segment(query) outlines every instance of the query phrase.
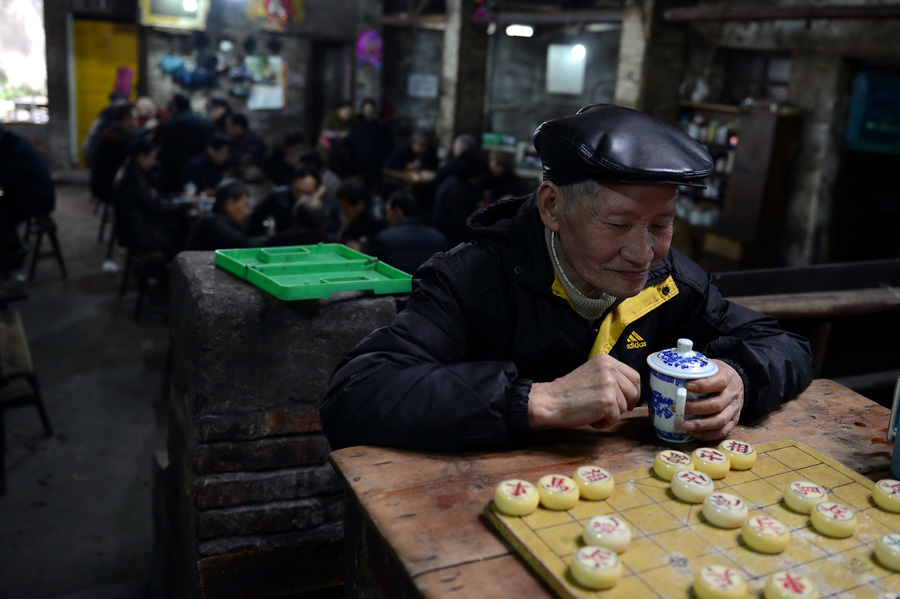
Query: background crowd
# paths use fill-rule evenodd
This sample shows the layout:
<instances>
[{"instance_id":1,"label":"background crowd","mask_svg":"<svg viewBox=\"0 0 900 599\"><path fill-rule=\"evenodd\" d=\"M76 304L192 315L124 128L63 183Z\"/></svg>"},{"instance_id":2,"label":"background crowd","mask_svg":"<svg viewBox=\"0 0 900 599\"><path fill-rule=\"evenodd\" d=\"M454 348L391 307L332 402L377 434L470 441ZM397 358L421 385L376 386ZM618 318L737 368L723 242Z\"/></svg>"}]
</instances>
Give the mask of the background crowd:
<instances>
[{"instance_id":1,"label":"background crowd","mask_svg":"<svg viewBox=\"0 0 900 599\"><path fill-rule=\"evenodd\" d=\"M252 129L245 114L233 111L226 101L214 97L207 102L205 115L193 111L188 97L177 93L165 109L157 109L147 97L132 104L119 94L111 94L109 106L100 113L81 147L90 172L90 190L97 200L114 208L116 241L131 252L159 254L169 263L179 251L316 244L340 242L412 274L430 256L467 240L465 220L478 206L529 191L514 173L512 156L501 151L483 155L474 137L461 134L446 152L441 152L431 131L415 131L409 140L396 144L373 99L365 99L356 114L348 101L337 106L324 117L318 138L310 144L300 130L286 133L278 146L270 149Z\"/></svg>"}]
</instances>

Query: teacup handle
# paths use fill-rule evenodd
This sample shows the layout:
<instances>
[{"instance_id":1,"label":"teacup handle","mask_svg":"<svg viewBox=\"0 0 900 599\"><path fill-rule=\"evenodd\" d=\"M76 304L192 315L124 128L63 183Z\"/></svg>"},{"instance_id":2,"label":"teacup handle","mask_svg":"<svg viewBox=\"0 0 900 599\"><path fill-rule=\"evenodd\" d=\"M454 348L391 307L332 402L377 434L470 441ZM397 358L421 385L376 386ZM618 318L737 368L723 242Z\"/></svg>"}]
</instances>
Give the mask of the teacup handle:
<instances>
[{"instance_id":1,"label":"teacup handle","mask_svg":"<svg viewBox=\"0 0 900 599\"><path fill-rule=\"evenodd\" d=\"M682 386L677 388L676 393L674 424L676 429L680 429L683 427L685 406L687 395L687 391L685 387Z\"/></svg>"},{"instance_id":2,"label":"teacup handle","mask_svg":"<svg viewBox=\"0 0 900 599\"><path fill-rule=\"evenodd\" d=\"M887 430L886 441L894 441L897 433L898 423L898 418L900 418L900 407L897 406L900 404L900 376L898 376L895 387L891 413Z\"/></svg>"}]
</instances>

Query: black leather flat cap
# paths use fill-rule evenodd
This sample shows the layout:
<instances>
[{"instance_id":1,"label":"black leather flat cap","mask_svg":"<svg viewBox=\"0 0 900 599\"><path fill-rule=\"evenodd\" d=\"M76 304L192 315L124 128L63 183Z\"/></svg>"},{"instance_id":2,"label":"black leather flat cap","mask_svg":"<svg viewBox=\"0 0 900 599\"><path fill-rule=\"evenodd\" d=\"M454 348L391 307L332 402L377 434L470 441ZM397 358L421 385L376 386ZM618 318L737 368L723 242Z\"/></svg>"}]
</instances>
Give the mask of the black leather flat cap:
<instances>
[{"instance_id":1,"label":"black leather flat cap","mask_svg":"<svg viewBox=\"0 0 900 599\"><path fill-rule=\"evenodd\" d=\"M594 104L582 108L576 114L544 122L534 132L534 144L543 163L543 178L558 184L572 183L590 179L615 183L636 184L665 184L703 187L700 181L713 172L713 161L704 146L676 128L643 113L616 105Z\"/></svg>"}]
</instances>

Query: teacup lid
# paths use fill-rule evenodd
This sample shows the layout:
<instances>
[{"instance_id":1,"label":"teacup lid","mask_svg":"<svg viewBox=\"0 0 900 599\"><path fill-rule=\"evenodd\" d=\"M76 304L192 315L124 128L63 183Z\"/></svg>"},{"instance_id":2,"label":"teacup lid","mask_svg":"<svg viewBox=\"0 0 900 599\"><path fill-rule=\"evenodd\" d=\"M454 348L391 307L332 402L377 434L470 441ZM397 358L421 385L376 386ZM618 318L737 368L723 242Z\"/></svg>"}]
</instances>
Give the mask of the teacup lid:
<instances>
[{"instance_id":1,"label":"teacup lid","mask_svg":"<svg viewBox=\"0 0 900 599\"><path fill-rule=\"evenodd\" d=\"M702 354L692 349L693 343L690 339L683 338L678 340L677 347L660 351L648 356L647 361L651 368L659 372L676 378L687 379L703 378L715 374L718 370L718 366Z\"/></svg>"}]
</instances>

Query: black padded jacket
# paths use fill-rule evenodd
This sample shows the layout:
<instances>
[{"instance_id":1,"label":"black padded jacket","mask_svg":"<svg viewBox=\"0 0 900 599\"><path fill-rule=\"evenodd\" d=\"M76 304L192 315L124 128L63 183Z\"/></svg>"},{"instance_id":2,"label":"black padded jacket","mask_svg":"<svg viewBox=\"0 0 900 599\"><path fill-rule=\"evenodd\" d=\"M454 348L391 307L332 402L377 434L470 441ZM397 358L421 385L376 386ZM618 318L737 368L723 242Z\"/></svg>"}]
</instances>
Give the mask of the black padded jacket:
<instances>
[{"instance_id":1,"label":"black padded jacket","mask_svg":"<svg viewBox=\"0 0 900 599\"><path fill-rule=\"evenodd\" d=\"M435 256L418 271L408 303L389 326L373 331L338 363L320 407L323 427L332 448L366 444L438 451L466 451L501 448L529 435L527 399L533 382L548 382L567 374L596 353L607 353L637 370L642 376L642 404L649 398L647 355L675 345L679 337L692 338L696 350L733 365L744 381L745 395L742 422L758 419L811 383L813 367L808 341L782 330L774 319L724 300L706 272L674 248L651 269L645 289L633 298L617 301L600 320L592 323L577 314L561 294L550 261L534 194L491 204L469 217L474 241Z\"/></svg>"}]
</instances>

